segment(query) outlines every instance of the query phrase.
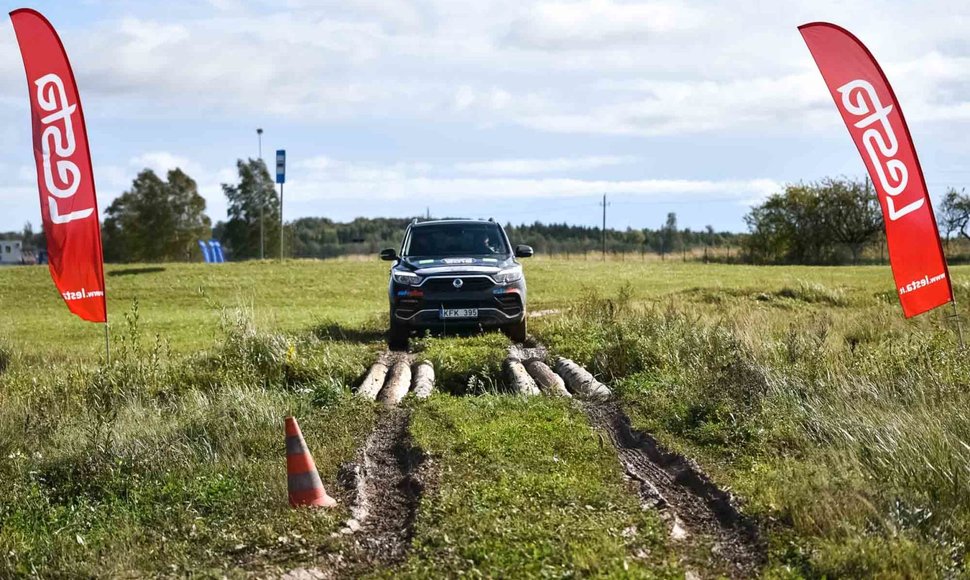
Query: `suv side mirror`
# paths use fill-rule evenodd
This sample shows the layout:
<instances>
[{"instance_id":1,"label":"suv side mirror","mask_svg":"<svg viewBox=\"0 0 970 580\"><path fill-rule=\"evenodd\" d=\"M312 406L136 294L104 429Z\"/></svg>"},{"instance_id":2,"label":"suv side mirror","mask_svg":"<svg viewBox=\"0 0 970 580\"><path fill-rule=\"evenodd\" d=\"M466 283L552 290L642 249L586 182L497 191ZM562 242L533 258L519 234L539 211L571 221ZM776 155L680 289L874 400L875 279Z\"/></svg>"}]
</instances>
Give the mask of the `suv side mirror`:
<instances>
[{"instance_id":1,"label":"suv side mirror","mask_svg":"<svg viewBox=\"0 0 970 580\"><path fill-rule=\"evenodd\" d=\"M517 245L515 249L515 258L528 258L533 256L534 252L532 247L527 245Z\"/></svg>"},{"instance_id":2,"label":"suv side mirror","mask_svg":"<svg viewBox=\"0 0 970 580\"><path fill-rule=\"evenodd\" d=\"M391 261L399 259L396 253L396 250L392 248L384 249L380 252L380 259L384 261Z\"/></svg>"}]
</instances>

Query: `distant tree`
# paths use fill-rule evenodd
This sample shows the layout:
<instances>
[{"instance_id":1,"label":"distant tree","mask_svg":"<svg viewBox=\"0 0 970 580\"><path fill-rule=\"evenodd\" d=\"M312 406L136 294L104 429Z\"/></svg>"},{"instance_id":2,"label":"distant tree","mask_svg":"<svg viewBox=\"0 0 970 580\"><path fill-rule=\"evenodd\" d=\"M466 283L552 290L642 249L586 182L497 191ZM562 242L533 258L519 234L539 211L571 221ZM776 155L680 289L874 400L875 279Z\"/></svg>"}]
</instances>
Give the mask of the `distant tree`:
<instances>
[{"instance_id":1,"label":"distant tree","mask_svg":"<svg viewBox=\"0 0 970 580\"><path fill-rule=\"evenodd\" d=\"M754 206L744 219L750 231L746 246L752 261L772 263L785 261L788 257L795 253L792 249L796 235L795 231L798 227L790 210L791 202L788 198L796 193L789 190L784 194L777 194L770 197L761 205Z\"/></svg>"},{"instance_id":2,"label":"distant tree","mask_svg":"<svg viewBox=\"0 0 970 580\"><path fill-rule=\"evenodd\" d=\"M25 222L22 234L23 250L32 252L37 250L37 236L30 221Z\"/></svg>"},{"instance_id":3,"label":"distant tree","mask_svg":"<svg viewBox=\"0 0 970 580\"><path fill-rule=\"evenodd\" d=\"M858 262L865 245L873 241L883 229L882 211L876 194L865 185L857 181L826 179L819 186L820 209L823 213L823 222L828 225L826 233L834 242L843 244L851 251L853 264Z\"/></svg>"},{"instance_id":4,"label":"distant tree","mask_svg":"<svg viewBox=\"0 0 970 580\"><path fill-rule=\"evenodd\" d=\"M964 190L958 191L951 187L946 193L939 214L939 221L945 233L947 240L955 233L965 238L970 239L970 231L967 230L970 225L970 196L966 195Z\"/></svg>"},{"instance_id":5,"label":"distant tree","mask_svg":"<svg viewBox=\"0 0 970 580\"><path fill-rule=\"evenodd\" d=\"M240 159L237 163L239 184L221 184L228 201L228 220L220 230L221 235L220 239L229 249L235 259L251 259L260 257L260 222L262 214L263 239L266 257L278 256L280 239L279 231L279 203L274 182L262 160L250 159L244 161Z\"/></svg>"},{"instance_id":6,"label":"distant tree","mask_svg":"<svg viewBox=\"0 0 970 580\"><path fill-rule=\"evenodd\" d=\"M845 261L845 250L849 251L852 261L857 262L865 245L876 239L882 228L882 215L877 198L861 182L842 179L828 179L812 184L789 184L783 193L771 195L763 204L753 207L745 219L751 233L746 243L749 254L754 261L800 263L837 263Z\"/></svg>"},{"instance_id":7,"label":"distant tree","mask_svg":"<svg viewBox=\"0 0 970 580\"><path fill-rule=\"evenodd\" d=\"M679 249L681 238L680 233L677 228L677 220L676 213L670 211L667 215L666 221L661 230L661 254L671 253Z\"/></svg>"},{"instance_id":8,"label":"distant tree","mask_svg":"<svg viewBox=\"0 0 970 580\"><path fill-rule=\"evenodd\" d=\"M287 223L287 249L294 257L325 258L353 254L370 253L382 248L399 246L410 218L357 218L350 222L340 223L323 217L303 217ZM586 252L598 252L603 241L600 228L555 223L547 224L537 222L530 224L514 225L507 223L505 228L512 244L530 244L538 253L582 255ZM660 252L663 227L659 229L645 229L607 230L607 251L637 252L652 250ZM708 234L685 230L677 232L680 244L688 249L709 244ZM718 243L738 244L741 237L747 235L728 232L715 232ZM228 223L220 220L213 228L215 238L225 241Z\"/></svg>"},{"instance_id":9,"label":"distant tree","mask_svg":"<svg viewBox=\"0 0 970 580\"><path fill-rule=\"evenodd\" d=\"M163 181L150 169L142 170L134 180L131 188L112 202L107 209L103 227L105 259L109 261L144 262L187 260L198 253L197 240L210 238L211 232L211 221L205 214L205 200L198 192L197 183L181 170L176 168L168 172L167 181Z\"/></svg>"}]
</instances>

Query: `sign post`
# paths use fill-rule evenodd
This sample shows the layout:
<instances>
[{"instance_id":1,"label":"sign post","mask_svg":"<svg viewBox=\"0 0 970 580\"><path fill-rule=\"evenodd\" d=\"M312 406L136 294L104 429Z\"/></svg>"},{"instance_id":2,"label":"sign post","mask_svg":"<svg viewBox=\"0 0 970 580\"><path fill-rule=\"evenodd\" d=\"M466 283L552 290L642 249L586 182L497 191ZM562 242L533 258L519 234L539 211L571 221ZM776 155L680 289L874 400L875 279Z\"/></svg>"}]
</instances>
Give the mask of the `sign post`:
<instances>
[{"instance_id":1,"label":"sign post","mask_svg":"<svg viewBox=\"0 0 970 580\"><path fill-rule=\"evenodd\" d=\"M283 248L284 242L283 200L283 189L285 181L285 176L286 154L285 150L281 149L276 151L276 181L280 186L280 260L283 261L284 252Z\"/></svg>"}]
</instances>

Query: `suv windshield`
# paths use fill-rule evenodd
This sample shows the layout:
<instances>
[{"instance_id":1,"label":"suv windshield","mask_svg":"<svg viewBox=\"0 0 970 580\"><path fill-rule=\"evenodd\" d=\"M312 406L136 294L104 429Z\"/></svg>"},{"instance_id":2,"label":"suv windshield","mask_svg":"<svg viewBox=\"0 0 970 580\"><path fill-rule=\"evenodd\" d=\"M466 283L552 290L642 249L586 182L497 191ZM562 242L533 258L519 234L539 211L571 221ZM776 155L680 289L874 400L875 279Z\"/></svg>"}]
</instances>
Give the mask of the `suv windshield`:
<instances>
[{"instance_id":1,"label":"suv windshield","mask_svg":"<svg viewBox=\"0 0 970 580\"><path fill-rule=\"evenodd\" d=\"M402 254L406 256L440 256L444 257L510 255L510 252L499 226L494 223L444 223L423 225L412 227Z\"/></svg>"}]
</instances>

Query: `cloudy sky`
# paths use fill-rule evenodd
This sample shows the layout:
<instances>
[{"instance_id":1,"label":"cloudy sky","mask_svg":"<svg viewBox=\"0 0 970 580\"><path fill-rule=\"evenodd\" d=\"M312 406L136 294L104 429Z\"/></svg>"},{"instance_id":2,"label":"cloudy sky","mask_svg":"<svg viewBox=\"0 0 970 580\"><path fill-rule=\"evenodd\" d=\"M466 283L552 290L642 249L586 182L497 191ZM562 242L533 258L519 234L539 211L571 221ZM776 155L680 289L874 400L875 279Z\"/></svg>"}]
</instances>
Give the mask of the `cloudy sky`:
<instances>
[{"instance_id":1,"label":"cloudy sky","mask_svg":"<svg viewBox=\"0 0 970 580\"><path fill-rule=\"evenodd\" d=\"M841 175L860 177L864 168L795 26L822 19L848 27L868 45L888 73L909 121L933 196L970 183L970 160L965 137L970 124L970 2L708 0L704 2L593 0L383 0L165 1L90 0L34 3L57 27L73 63L85 109L101 207L125 190L139 169L181 167L197 180L214 221L226 218L220 183L233 180L236 159L257 156L256 127L263 127L263 156L271 160L274 149L287 148L286 218L317 214L343 220L360 216L457 215L521 222L548 221L598 225L600 195L610 196L609 226L658 227L669 210L677 212L682 226L741 230L748 206L789 182ZM24 73L9 19L0 32L0 231L39 220Z\"/></svg>"}]
</instances>

